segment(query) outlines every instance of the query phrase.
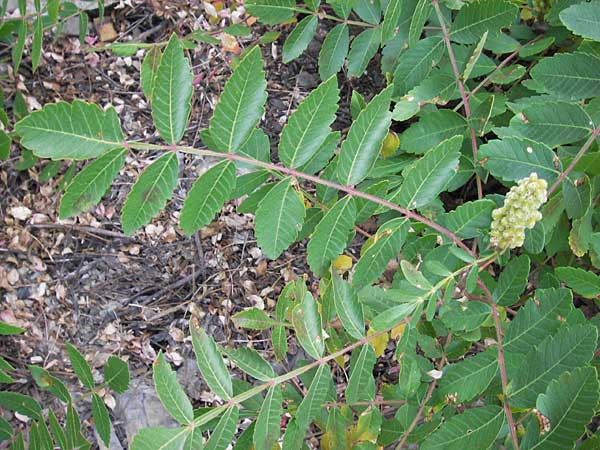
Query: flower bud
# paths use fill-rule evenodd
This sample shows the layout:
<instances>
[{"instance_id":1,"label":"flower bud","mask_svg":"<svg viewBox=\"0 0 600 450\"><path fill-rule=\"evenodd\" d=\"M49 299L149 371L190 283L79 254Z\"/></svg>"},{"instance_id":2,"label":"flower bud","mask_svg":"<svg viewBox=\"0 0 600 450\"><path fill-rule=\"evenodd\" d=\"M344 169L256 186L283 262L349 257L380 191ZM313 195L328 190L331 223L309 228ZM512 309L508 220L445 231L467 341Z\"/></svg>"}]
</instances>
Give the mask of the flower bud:
<instances>
[{"instance_id":1,"label":"flower bud","mask_svg":"<svg viewBox=\"0 0 600 450\"><path fill-rule=\"evenodd\" d=\"M492 245L502 249L519 247L523 245L525 237L525 229L532 229L542 217L539 209L547 199L547 182L543 179L538 178L537 173L531 173L529 177L519 180L516 186L512 187L505 197L505 201L503 206L492 211L492 219L490 235L490 241Z\"/></svg>"}]
</instances>

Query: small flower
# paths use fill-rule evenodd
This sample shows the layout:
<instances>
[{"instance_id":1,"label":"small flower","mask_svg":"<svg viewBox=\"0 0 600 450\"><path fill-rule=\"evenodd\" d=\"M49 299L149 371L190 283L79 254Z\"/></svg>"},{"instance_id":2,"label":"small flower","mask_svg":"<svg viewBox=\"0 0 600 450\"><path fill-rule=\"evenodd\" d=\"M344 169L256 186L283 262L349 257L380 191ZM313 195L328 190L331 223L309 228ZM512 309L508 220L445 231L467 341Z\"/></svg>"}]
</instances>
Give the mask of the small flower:
<instances>
[{"instance_id":1,"label":"small flower","mask_svg":"<svg viewBox=\"0 0 600 450\"><path fill-rule=\"evenodd\" d=\"M492 211L492 221L490 235L491 244L501 249L522 247L525 237L525 229L532 229L542 217L539 209L547 200L547 182L543 179L538 178L537 173L531 173L529 177L519 180L516 186L512 187L505 197L504 206Z\"/></svg>"}]
</instances>

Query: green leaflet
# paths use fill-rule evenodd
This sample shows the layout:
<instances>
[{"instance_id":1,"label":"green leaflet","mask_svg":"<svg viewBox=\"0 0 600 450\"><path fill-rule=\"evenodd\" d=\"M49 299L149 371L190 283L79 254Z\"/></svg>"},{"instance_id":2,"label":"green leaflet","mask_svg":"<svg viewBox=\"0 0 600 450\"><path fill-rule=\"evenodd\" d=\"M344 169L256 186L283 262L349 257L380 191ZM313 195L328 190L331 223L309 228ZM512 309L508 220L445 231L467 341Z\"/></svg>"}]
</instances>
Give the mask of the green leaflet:
<instances>
[{"instance_id":1,"label":"green leaflet","mask_svg":"<svg viewBox=\"0 0 600 450\"><path fill-rule=\"evenodd\" d=\"M546 102L543 104L539 104L523 108L522 112L513 118L510 123L510 129L525 138L541 142L551 147L575 142L584 138L590 134L593 123L590 117L579 105L563 102Z\"/></svg>"},{"instance_id":2,"label":"green leaflet","mask_svg":"<svg viewBox=\"0 0 600 450\"><path fill-rule=\"evenodd\" d=\"M70 394L63 382L59 379L53 376L46 370L38 366L30 365L27 367L36 383L40 388L50 392L65 403L70 403L72 399ZM0 363L0 369L13 370L10 366L4 368ZM1 359L0 362L4 362Z\"/></svg>"},{"instance_id":3,"label":"green leaflet","mask_svg":"<svg viewBox=\"0 0 600 450\"><path fill-rule=\"evenodd\" d=\"M314 231L307 247L307 260L309 265L314 273L321 276L327 271L332 261L343 251L347 244L348 238L348 234L353 228L356 217L356 206L354 200L351 196L346 196L335 204L325 215L318 224Z\"/></svg>"},{"instance_id":4,"label":"green leaflet","mask_svg":"<svg viewBox=\"0 0 600 450\"><path fill-rule=\"evenodd\" d=\"M408 233L408 219L404 218L395 218L382 225L377 232L377 239L363 254L356 265L352 277L352 283L356 290L368 285L376 280L383 272L389 261L397 256L400 251Z\"/></svg>"},{"instance_id":5,"label":"green leaflet","mask_svg":"<svg viewBox=\"0 0 600 450\"><path fill-rule=\"evenodd\" d=\"M355 403L361 401L370 401L374 399L375 393L375 381L373 377L373 370L376 360L376 355L371 345L364 345L353 350L350 362L350 375L347 388L345 394L347 403Z\"/></svg>"},{"instance_id":6,"label":"green leaflet","mask_svg":"<svg viewBox=\"0 0 600 450\"><path fill-rule=\"evenodd\" d=\"M400 148L410 153L422 154L444 141L457 135L461 135L467 130L467 124L464 118L456 112L449 110L439 110L423 116L418 122L411 125L402 135L400 141Z\"/></svg>"},{"instance_id":7,"label":"green leaflet","mask_svg":"<svg viewBox=\"0 0 600 450\"><path fill-rule=\"evenodd\" d=\"M560 328L556 334L549 336L540 343L538 347L531 350L524 359L522 364L517 371L509 375L509 379L512 379L509 395L511 404L517 407L533 407L539 394L543 392L549 382L564 372L574 367L578 367L590 361L594 353L598 333L594 326L586 324Z\"/></svg>"},{"instance_id":8,"label":"green leaflet","mask_svg":"<svg viewBox=\"0 0 600 450\"><path fill-rule=\"evenodd\" d=\"M559 279L565 283L570 287L578 294L591 299L598 297L600 294L600 276L590 271L574 267L560 267L555 269L555 272Z\"/></svg>"},{"instance_id":9,"label":"green leaflet","mask_svg":"<svg viewBox=\"0 0 600 450\"><path fill-rule=\"evenodd\" d=\"M508 353L514 352L522 354L526 353L537 345L546 337L557 329L562 323L558 317L566 317L574 308L572 303L573 299L571 291L567 289L538 289L535 293L534 299L530 299L519 311L517 315L511 322L504 339L504 350Z\"/></svg>"},{"instance_id":10,"label":"green leaflet","mask_svg":"<svg viewBox=\"0 0 600 450\"><path fill-rule=\"evenodd\" d=\"M433 36L418 41L415 45L400 55L398 59L398 63L393 73L394 87L394 98L399 97L405 94L411 89L420 84L428 75L441 59L445 48L443 40L437 36Z\"/></svg>"},{"instance_id":11,"label":"green leaflet","mask_svg":"<svg viewBox=\"0 0 600 450\"><path fill-rule=\"evenodd\" d=\"M397 34L398 30L398 23L400 19L402 10L402 0L390 0L387 4L384 14L384 19L382 24L381 33L381 41L383 45Z\"/></svg>"},{"instance_id":12,"label":"green leaflet","mask_svg":"<svg viewBox=\"0 0 600 450\"><path fill-rule=\"evenodd\" d=\"M178 179L178 165L177 155L171 151L164 154L147 167L139 177L129 193L122 210L121 221L124 233L130 235L146 224L163 209L176 187Z\"/></svg>"},{"instance_id":13,"label":"green leaflet","mask_svg":"<svg viewBox=\"0 0 600 450\"><path fill-rule=\"evenodd\" d=\"M296 338L300 344L309 355L315 359L321 358L325 348L322 331L321 317L318 310L318 306L314 298L311 293L306 292L301 303L297 304L292 311L292 323L296 334Z\"/></svg>"},{"instance_id":14,"label":"green leaflet","mask_svg":"<svg viewBox=\"0 0 600 450\"><path fill-rule=\"evenodd\" d=\"M282 61L286 64L293 60L302 54L308 46L316 33L318 22L317 16L312 15L308 15L298 23L294 30L290 33L285 42L282 51Z\"/></svg>"},{"instance_id":15,"label":"green leaflet","mask_svg":"<svg viewBox=\"0 0 600 450\"><path fill-rule=\"evenodd\" d=\"M349 32L347 24L338 24L328 33L323 43L320 51L318 61L320 79L324 81L327 80L337 73L342 67L348 51L349 45Z\"/></svg>"},{"instance_id":16,"label":"green leaflet","mask_svg":"<svg viewBox=\"0 0 600 450\"><path fill-rule=\"evenodd\" d=\"M110 431L111 429L110 420L107 408L105 405L103 399L96 394L92 394L92 412L96 429L98 432L98 434L106 446L110 446Z\"/></svg>"},{"instance_id":17,"label":"green leaflet","mask_svg":"<svg viewBox=\"0 0 600 450\"><path fill-rule=\"evenodd\" d=\"M224 353L236 364L236 366L248 374L262 381L267 381L273 378L275 378L276 374L271 365L266 361L262 357L255 349L244 347L233 349L223 349Z\"/></svg>"},{"instance_id":18,"label":"green leaflet","mask_svg":"<svg viewBox=\"0 0 600 450\"><path fill-rule=\"evenodd\" d=\"M263 330L280 324L271 318L263 311L254 307L236 313L232 318L236 326L258 330Z\"/></svg>"},{"instance_id":19,"label":"green leaflet","mask_svg":"<svg viewBox=\"0 0 600 450\"><path fill-rule=\"evenodd\" d=\"M587 366L565 373L548 385L545 392L538 397L536 403L536 408L549 420L551 425L550 430L542 434L535 419L531 420L521 444L522 450L560 450L573 447L575 441L584 433L586 424L590 421L599 398L598 389L598 380L595 369Z\"/></svg>"},{"instance_id":20,"label":"green leaflet","mask_svg":"<svg viewBox=\"0 0 600 450\"><path fill-rule=\"evenodd\" d=\"M379 47L381 40L381 28L377 27L378 28L369 28L365 30L353 39L350 50L347 57L348 61L347 67L349 77L360 77L366 69L369 62L375 55Z\"/></svg>"},{"instance_id":21,"label":"green leaflet","mask_svg":"<svg viewBox=\"0 0 600 450\"><path fill-rule=\"evenodd\" d=\"M17 74L21 63L26 40L27 36L27 31L28 27L26 18L18 22L17 29L17 40L12 48L11 57L12 57L14 72Z\"/></svg>"},{"instance_id":22,"label":"green leaflet","mask_svg":"<svg viewBox=\"0 0 600 450\"><path fill-rule=\"evenodd\" d=\"M209 439L203 447L203 450L222 450L226 449L233 439L236 429L237 423L239 416L239 406L232 406L225 411L219 420Z\"/></svg>"},{"instance_id":23,"label":"green leaflet","mask_svg":"<svg viewBox=\"0 0 600 450\"><path fill-rule=\"evenodd\" d=\"M142 428L135 436L131 445L131 450L180 450L190 432L189 428L174 428L154 427L152 428Z\"/></svg>"},{"instance_id":24,"label":"green leaflet","mask_svg":"<svg viewBox=\"0 0 600 450\"><path fill-rule=\"evenodd\" d=\"M61 219L72 217L85 212L98 203L109 188L123 166L127 152L126 148L115 148L91 163L78 173L69 184L61 200L59 215Z\"/></svg>"},{"instance_id":25,"label":"green leaflet","mask_svg":"<svg viewBox=\"0 0 600 450\"><path fill-rule=\"evenodd\" d=\"M0 405L9 410L17 412L35 420L43 420L42 410L38 402L29 396L13 392L5 391L0 391Z\"/></svg>"},{"instance_id":26,"label":"green leaflet","mask_svg":"<svg viewBox=\"0 0 600 450\"><path fill-rule=\"evenodd\" d=\"M161 48L157 46L153 46L146 54L142 63L140 77L141 87L147 99L152 102L157 72L162 56Z\"/></svg>"},{"instance_id":27,"label":"green leaflet","mask_svg":"<svg viewBox=\"0 0 600 450\"><path fill-rule=\"evenodd\" d=\"M177 379L176 373L171 368L161 351L159 353L153 365L153 377L155 388L163 405L169 414L178 422L183 425L191 423L194 417L193 408L191 403Z\"/></svg>"},{"instance_id":28,"label":"green leaflet","mask_svg":"<svg viewBox=\"0 0 600 450\"><path fill-rule=\"evenodd\" d=\"M408 303L401 303L386 310L377 315L370 323L369 326L372 331L382 331L393 326L398 325L416 309L420 305L422 305L425 299L421 297L417 297L412 301ZM422 294L425 291L421 291Z\"/></svg>"},{"instance_id":29,"label":"green leaflet","mask_svg":"<svg viewBox=\"0 0 600 450\"><path fill-rule=\"evenodd\" d=\"M561 174L561 166L551 148L544 144L532 140L508 137L501 140L492 140L481 146L478 154L480 159L485 160L484 166L496 177L506 181L516 181L526 177L535 172L541 178L546 180L549 185Z\"/></svg>"},{"instance_id":30,"label":"green leaflet","mask_svg":"<svg viewBox=\"0 0 600 450\"><path fill-rule=\"evenodd\" d=\"M409 47L413 47L417 43L422 31L424 25L433 10L433 6L431 2L427 0L419 0L416 6L415 11L410 23L409 32Z\"/></svg>"},{"instance_id":31,"label":"green leaflet","mask_svg":"<svg viewBox=\"0 0 600 450\"><path fill-rule=\"evenodd\" d=\"M448 365L444 369L444 373L438 384L438 388L440 395L447 396L456 396L456 402L468 402L485 391L495 377L498 372L497 352L493 349L489 349L474 356L458 362Z\"/></svg>"},{"instance_id":32,"label":"green leaflet","mask_svg":"<svg viewBox=\"0 0 600 450\"><path fill-rule=\"evenodd\" d=\"M518 10L517 6L505 0L479 0L464 5L460 10L453 22L451 28L450 37L453 41L466 44L474 43L478 41L482 34L486 31L494 34L498 34L502 28L509 26L516 17Z\"/></svg>"},{"instance_id":33,"label":"green leaflet","mask_svg":"<svg viewBox=\"0 0 600 450\"><path fill-rule=\"evenodd\" d=\"M422 446L422 450L460 449L458 448L487 450L492 446L505 422L505 417L503 409L498 406L483 406L485 407L469 409L461 414L454 415L437 430L426 439Z\"/></svg>"},{"instance_id":34,"label":"green leaflet","mask_svg":"<svg viewBox=\"0 0 600 450\"><path fill-rule=\"evenodd\" d=\"M43 20L41 16L38 16L35 21L34 28L34 32L31 49L32 69L34 73L37 70L40 60L42 48L43 32Z\"/></svg>"},{"instance_id":35,"label":"green leaflet","mask_svg":"<svg viewBox=\"0 0 600 450\"><path fill-rule=\"evenodd\" d=\"M572 100L579 100L600 95L600 59L591 57L582 53L576 53L572 54L557 54L552 57L542 58L531 71L531 77L541 89L542 91L556 96L563 99Z\"/></svg>"},{"instance_id":36,"label":"green leaflet","mask_svg":"<svg viewBox=\"0 0 600 450\"><path fill-rule=\"evenodd\" d=\"M33 151L36 156L54 159L73 159L80 160L98 157L107 151L122 146L123 136L116 111L112 107L103 112L97 105L76 100L71 103L61 102L45 105L43 109L32 113L16 123L15 130L21 138L21 145Z\"/></svg>"},{"instance_id":37,"label":"green leaflet","mask_svg":"<svg viewBox=\"0 0 600 450\"><path fill-rule=\"evenodd\" d=\"M357 293L353 286L345 281L334 271L331 272L332 282L331 289L336 312L348 334L356 339L360 339L364 337L364 318L362 306L358 299Z\"/></svg>"},{"instance_id":38,"label":"green leaflet","mask_svg":"<svg viewBox=\"0 0 600 450\"><path fill-rule=\"evenodd\" d=\"M457 171L462 141L462 136L456 136L442 142L436 147L403 171L405 178L399 190L389 200L409 209L419 208L433 201L444 189Z\"/></svg>"},{"instance_id":39,"label":"green leaflet","mask_svg":"<svg viewBox=\"0 0 600 450\"><path fill-rule=\"evenodd\" d=\"M231 378L223 360L212 337L208 336L204 330L191 322L190 331L194 350L199 368L202 375L211 390L225 400L229 400L233 395L233 390Z\"/></svg>"},{"instance_id":40,"label":"green leaflet","mask_svg":"<svg viewBox=\"0 0 600 450\"><path fill-rule=\"evenodd\" d=\"M524 291L528 280L530 268L530 259L527 255L522 255L510 260L508 264L503 269L498 280L496 287L492 293L494 301L499 305L504 306L510 306L518 302L520 294Z\"/></svg>"},{"instance_id":41,"label":"green leaflet","mask_svg":"<svg viewBox=\"0 0 600 450\"><path fill-rule=\"evenodd\" d=\"M215 150L234 153L242 146L260 120L264 112L264 104L267 98L265 77L263 69L263 62L260 47L256 46L245 54L233 74L226 83L223 92L211 118L209 130L211 138L215 146Z\"/></svg>"},{"instance_id":42,"label":"green leaflet","mask_svg":"<svg viewBox=\"0 0 600 450\"><path fill-rule=\"evenodd\" d=\"M152 117L161 136L170 144L175 144L181 140L185 131L191 108L191 99L193 91L192 81L193 75L189 60L185 57L182 44L174 33L170 39L164 51L157 68L152 93Z\"/></svg>"},{"instance_id":43,"label":"green leaflet","mask_svg":"<svg viewBox=\"0 0 600 450\"><path fill-rule=\"evenodd\" d=\"M559 14L560 21L570 30L575 34L597 41L600 41L600 5L596 3L581 3L579 4L573 5L561 11Z\"/></svg>"},{"instance_id":44,"label":"green leaflet","mask_svg":"<svg viewBox=\"0 0 600 450\"><path fill-rule=\"evenodd\" d=\"M310 174L315 174L328 165L328 164L332 158L340 140L341 133L339 131L335 131L328 134L325 140L312 157L303 165L298 169L302 172Z\"/></svg>"},{"instance_id":45,"label":"green leaflet","mask_svg":"<svg viewBox=\"0 0 600 450\"><path fill-rule=\"evenodd\" d=\"M375 97L368 104L359 114L357 118L352 124L347 136L341 147L337 167L337 176L340 183L347 185L355 185L366 177L378 156L381 145L388 131L391 121L391 114L389 110L393 85L386 88Z\"/></svg>"},{"instance_id":46,"label":"green leaflet","mask_svg":"<svg viewBox=\"0 0 600 450\"><path fill-rule=\"evenodd\" d=\"M10 150L12 141L8 134L4 131L0 129L0 160L6 160L9 158L10 154Z\"/></svg>"},{"instance_id":47,"label":"green leaflet","mask_svg":"<svg viewBox=\"0 0 600 450\"><path fill-rule=\"evenodd\" d=\"M293 16L296 5L296 0L250 0L244 4L246 9L251 15L259 18L261 22L271 25L280 23L287 20Z\"/></svg>"},{"instance_id":48,"label":"green leaflet","mask_svg":"<svg viewBox=\"0 0 600 450\"><path fill-rule=\"evenodd\" d=\"M255 226L255 232L258 243L264 254L271 259L276 259L288 246L294 242L301 228L306 212L304 203L294 188L291 178L286 178L275 185L262 199L256 211Z\"/></svg>"},{"instance_id":49,"label":"green leaflet","mask_svg":"<svg viewBox=\"0 0 600 450\"><path fill-rule=\"evenodd\" d=\"M282 162L287 166L293 168L299 167L309 162L328 138L330 134L330 125L335 120L338 107L339 95L339 89L337 83L337 78L333 76L309 94L292 114L282 131L279 146L279 155Z\"/></svg>"},{"instance_id":50,"label":"green leaflet","mask_svg":"<svg viewBox=\"0 0 600 450\"><path fill-rule=\"evenodd\" d=\"M225 160L210 168L198 178L192 187L187 196L182 209L180 217L180 226L188 236L191 235L211 222L216 214L222 207L224 203L230 196L235 186L236 180L236 176L235 165L230 161Z\"/></svg>"},{"instance_id":51,"label":"green leaflet","mask_svg":"<svg viewBox=\"0 0 600 450\"><path fill-rule=\"evenodd\" d=\"M322 364L317 369L306 395L298 407L296 414L296 420L299 426L302 431L306 430L314 418L322 409L327 397L331 383L331 374L328 364Z\"/></svg>"},{"instance_id":52,"label":"green leaflet","mask_svg":"<svg viewBox=\"0 0 600 450\"><path fill-rule=\"evenodd\" d=\"M128 388L130 380L129 368L126 362L115 356L110 356L104 366L104 380L110 387L112 389L118 393L124 393Z\"/></svg>"},{"instance_id":53,"label":"green leaflet","mask_svg":"<svg viewBox=\"0 0 600 450\"><path fill-rule=\"evenodd\" d=\"M484 200L471 201L457 207L456 209L445 214L440 218L439 223L463 239L467 239L477 237L483 234L489 228L491 221L491 213L496 205L492 200L482 199Z\"/></svg>"},{"instance_id":54,"label":"green leaflet","mask_svg":"<svg viewBox=\"0 0 600 450\"><path fill-rule=\"evenodd\" d=\"M89 365L81 353L71 344L67 343L65 348L74 371L77 377L86 388L90 389L94 389L95 385L91 369Z\"/></svg>"},{"instance_id":55,"label":"green leaflet","mask_svg":"<svg viewBox=\"0 0 600 450\"><path fill-rule=\"evenodd\" d=\"M283 412L282 404L283 400L282 391L280 385L272 385L269 389L265 397L256 422L253 438L253 442L255 450L272 450L273 446L280 436L280 419Z\"/></svg>"}]
</instances>

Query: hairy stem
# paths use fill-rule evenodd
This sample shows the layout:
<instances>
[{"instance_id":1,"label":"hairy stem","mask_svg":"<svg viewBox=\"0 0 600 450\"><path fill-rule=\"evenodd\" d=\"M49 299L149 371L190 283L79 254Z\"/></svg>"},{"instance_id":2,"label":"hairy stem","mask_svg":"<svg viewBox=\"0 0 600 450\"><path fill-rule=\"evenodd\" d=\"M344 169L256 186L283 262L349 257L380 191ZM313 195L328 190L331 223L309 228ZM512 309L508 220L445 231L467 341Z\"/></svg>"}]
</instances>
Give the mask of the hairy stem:
<instances>
[{"instance_id":1,"label":"hairy stem","mask_svg":"<svg viewBox=\"0 0 600 450\"><path fill-rule=\"evenodd\" d=\"M467 120L471 117L471 111L469 102L461 76L451 42L448 28L445 23L442 13L439 6L438 0L431 0L442 29L443 38L446 45L449 57L456 81L459 89ZM469 123L473 156L473 162L476 168L477 167L478 159L478 146L475 131ZM478 196L479 200L483 198L483 188L481 178L477 172L475 172Z\"/></svg>"},{"instance_id":2,"label":"hairy stem","mask_svg":"<svg viewBox=\"0 0 600 450\"><path fill-rule=\"evenodd\" d=\"M442 226L413 211L376 196L362 192L351 186L343 185L323 179L319 177L305 173L276 164L264 162L233 153L218 152L206 149L199 149L187 146L171 146L151 144L136 142L128 142L124 144L129 148L143 150L153 150L170 151L175 150L191 154L202 156L208 156L235 161L244 162L256 166L286 174L295 177L300 178L338 190L345 192L352 196L362 198L396 211L408 218L422 223L442 234L450 239L458 246L474 257L476 257L475 253L463 243L461 239L454 233Z\"/></svg>"}]
</instances>

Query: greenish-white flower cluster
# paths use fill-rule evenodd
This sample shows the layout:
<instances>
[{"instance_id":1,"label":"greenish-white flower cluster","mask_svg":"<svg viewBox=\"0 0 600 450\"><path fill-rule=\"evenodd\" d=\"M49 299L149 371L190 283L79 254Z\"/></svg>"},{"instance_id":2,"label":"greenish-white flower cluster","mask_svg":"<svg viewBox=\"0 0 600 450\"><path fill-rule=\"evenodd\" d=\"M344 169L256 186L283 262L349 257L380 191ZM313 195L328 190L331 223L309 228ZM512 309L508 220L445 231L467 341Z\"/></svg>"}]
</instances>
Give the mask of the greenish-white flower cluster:
<instances>
[{"instance_id":1,"label":"greenish-white flower cluster","mask_svg":"<svg viewBox=\"0 0 600 450\"><path fill-rule=\"evenodd\" d=\"M519 180L516 186L512 187L506 195L504 205L500 208L493 210L490 237L491 244L501 249L522 247L525 237L525 229L530 229L534 227L536 222L543 218L539 209L547 199L547 182L543 179L538 178L537 173L531 173L529 177Z\"/></svg>"}]
</instances>

